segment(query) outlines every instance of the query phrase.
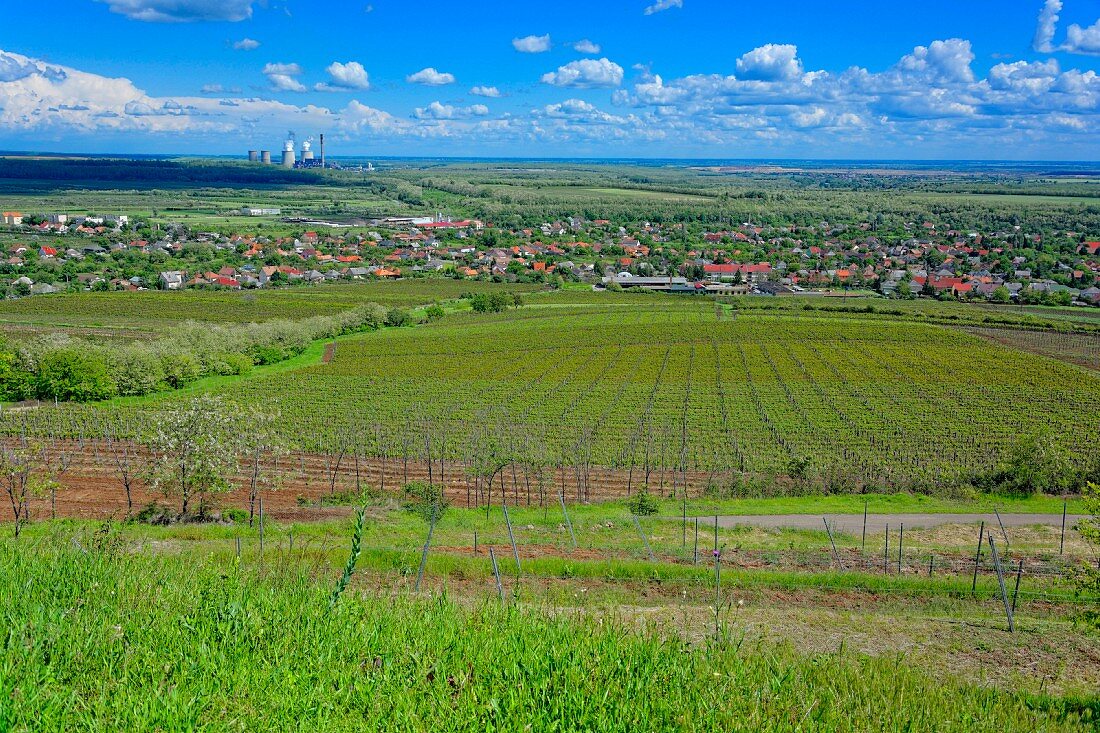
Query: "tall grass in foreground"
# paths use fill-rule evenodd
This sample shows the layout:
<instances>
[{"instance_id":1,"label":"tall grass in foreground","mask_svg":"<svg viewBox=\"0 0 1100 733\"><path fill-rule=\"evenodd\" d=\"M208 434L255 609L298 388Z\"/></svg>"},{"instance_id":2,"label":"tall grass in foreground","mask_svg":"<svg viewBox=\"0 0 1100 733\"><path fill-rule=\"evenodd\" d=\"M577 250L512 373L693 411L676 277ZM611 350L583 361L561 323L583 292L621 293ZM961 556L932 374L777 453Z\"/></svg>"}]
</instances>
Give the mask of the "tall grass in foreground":
<instances>
[{"instance_id":1,"label":"tall grass in foreground","mask_svg":"<svg viewBox=\"0 0 1100 733\"><path fill-rule=\"evenodd\" d=\"M0 730L646 730L927 730L992 731L1073 730L1088 724L1098 702L1028 697L933 679L892 659L863 658L847 654L802 656L787 648L739 647L736 641L694 647L654 630L640 634L616 623L488 603L478 610L463 610L444 598L364 597L351 588L331 607L332 578L311 579L285 567L260 578L240 565L186 556L145 556L106 535L68 535L30 544L0 543Z\"/></svg>"}]
</instances>

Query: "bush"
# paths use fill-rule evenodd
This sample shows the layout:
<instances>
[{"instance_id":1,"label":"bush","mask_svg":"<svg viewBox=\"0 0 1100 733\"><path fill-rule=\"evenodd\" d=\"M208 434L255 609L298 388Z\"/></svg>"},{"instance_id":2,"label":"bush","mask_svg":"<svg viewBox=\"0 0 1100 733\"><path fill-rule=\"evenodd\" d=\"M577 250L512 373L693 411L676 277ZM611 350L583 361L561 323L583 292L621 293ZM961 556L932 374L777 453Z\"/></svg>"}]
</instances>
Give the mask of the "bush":
<instances>
[{"instance_id":1,"label":"bush","mask_svg":"<svg viewBox=\"0 0 1100 733\"><path fill-rule=\"evenodd\" d=\"M442 307L437 304L434 304L425 309L425 319L430 322L435 321L441 318L446 314Z\"/></svg>"},{"instance_id":2,"label":"bush","mask_svg":"<svg viewBox=\"0 0 1100 733\"><path fill-rule=\"evenodd\" d=\"M442 487L422 482L410 482L403 487L406 498L403 508L430 522L434 516L437 522L448 507L449 503L443 493Z\"/></svg>"},{"instance_id":3,"label":"bush","mask_svg":"<svg viewBox=\"0 0 1100 733\"><path fill-rule=\"evenodd\" d=\"M627 502L627 506L634 515L641 516L648 516L656 514L659 510L660 506L656 498L652 497L647 491L643 489L634 494Z\"/></svg>"},{"instance_id":4,"label":"bush","mask_svg":"<svg viewBox=\"0 0 1100 733\"><path fill-rule=\"evenodd\" d=\"M116 395L116 386L111 377L105 360L97 354L84 352L71 347L45 352L39 359L35 381L35 392L40 399L57 399L67 401L89 401L106 399Z\"/></svg>"},{"instance_id":5,"label":"bush","mask_svg":"<svg viewBox=\"0 0 1100 733\"><path fill-rule=\"evenodd\" d=\"M406 310L398 308L392 308L386 312L385 325L391 327L400 327L408 324L410 320L409 314Z\"/></svg>"},{"instance_id":6,"label":"bush","mask_svg":"<svg viewBox=\"0 0 1100 733\"><path fill-rule=\"evenodd\" d=\"M227 508L222 510L221 515L222 519L236 524L248 523L249 515L245 510L238 508Z\"/></svg>"}]
</instances>

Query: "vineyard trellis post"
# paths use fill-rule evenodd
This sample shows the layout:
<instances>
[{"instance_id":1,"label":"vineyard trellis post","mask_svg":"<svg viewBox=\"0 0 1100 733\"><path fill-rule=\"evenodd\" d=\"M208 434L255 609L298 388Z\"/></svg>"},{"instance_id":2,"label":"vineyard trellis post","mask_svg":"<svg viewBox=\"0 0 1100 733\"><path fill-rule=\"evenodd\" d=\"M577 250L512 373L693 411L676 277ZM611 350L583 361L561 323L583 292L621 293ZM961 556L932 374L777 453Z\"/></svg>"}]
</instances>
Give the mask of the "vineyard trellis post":
<instances>
[{"instance_id":1,"label":"vineyard trellis post","mask_svg":"<svg viewBox=\"0 0 1100 733\"><path fill-rule=\"evenodd\" d=\"M990 535L986 538L989 544L1000 591L1006 614L1009 632L1013 633L1015 629L1012 609L1009 600L999 557L993 537Z\"/></svg>"},{"instance_id":2,"label":"vineyard trellis post","mask_svg":"<svg viewBox=\"0 0 1100 733\"><path fill-rule=\"evenodd\" d=\"M982 543L984 531L984 521L982 521L980 526L977 550L974 563L972 586L972 593L976 591L976 585L982 549Z\"/></svg>"},{"instance_id":3,"label":"vineyard trellis post","mask_svg":"<svg viewBox=\"0 0 1100 733\"><path fill-rule=\"evenodd\" d=\"M511 523L507 505L505 502L502 506L510 543L512 548L516 565L517 579L521 576L521 570L519 554ZM503 473L502 478L503 481Z\"/></svg>"},{"instance_id":4,"label":"vineyard trellis post","mask_svg":"<svg viewBox=\"0 0 1100 733\"><path fill-rule=\"evenodd\" d=\"M656 562L657 559L649 543L648 539L641 526L637 515L632 515L632 520L637 531L646 549L648 555L651 562Z\"/></svg>"},{"instance_id":5,"label":"vineyard trellis post","mask_svg":"<svg viewBox=\"0 0 1100 733\"><path fill-rule=\"evenodd\" d=\"M499 599L503 602L504 598L503 587L498 564L494 549L491 545L489 548L489 554Z\"/></svg>"},{"instance_id":6,"label":"vineyard trellis post","mask_svg":"<svg viewBox=\"0 0 1100 733\"><path fill-rule=\"evenodd\" d=\"M836 563L839 569L843 570L844 568L843 564L838 553L833 534L826 518L823 516L823 520L832 549L832 552Z\"/></svg>"}]
</instances>

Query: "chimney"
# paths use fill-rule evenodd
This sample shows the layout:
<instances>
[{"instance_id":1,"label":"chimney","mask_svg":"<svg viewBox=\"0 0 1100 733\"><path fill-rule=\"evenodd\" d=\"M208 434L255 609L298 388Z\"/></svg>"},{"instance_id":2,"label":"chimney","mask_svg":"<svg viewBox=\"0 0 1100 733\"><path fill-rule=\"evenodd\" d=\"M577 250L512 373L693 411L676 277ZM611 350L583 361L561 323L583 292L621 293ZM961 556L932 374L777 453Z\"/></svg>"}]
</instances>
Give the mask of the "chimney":
<instances>
[{"instance_id":1,"label":"chimney","mask_svg":"<svg viewBox=\"0 0 1100 733\"><path fill-rule=\"evenodd\" d=\"M320 149L320 154L321 168L324 169L325 167L325 160L324 139L324 135L322 132L319 137Z\"/></svg>"}]
</instances>

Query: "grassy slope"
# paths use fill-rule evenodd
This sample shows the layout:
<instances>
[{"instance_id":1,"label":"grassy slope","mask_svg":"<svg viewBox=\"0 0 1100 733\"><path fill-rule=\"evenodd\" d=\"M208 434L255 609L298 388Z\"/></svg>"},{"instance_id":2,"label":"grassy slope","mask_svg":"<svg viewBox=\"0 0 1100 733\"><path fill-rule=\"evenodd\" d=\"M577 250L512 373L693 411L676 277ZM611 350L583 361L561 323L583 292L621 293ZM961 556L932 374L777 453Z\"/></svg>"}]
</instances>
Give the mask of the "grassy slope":
<instances>
[{"instance_id":1,"label":"grassy slope","mask_svg":"<svg viewBox=\"0 0 1100 733\"><path fill-rule=\"evenodd\" d=\"M0 612L8 621L8 642L0 651L0 726L6 729L315 730L967 730L1078 730L1095 701L1026 695L937 679L894 659L844 653L803 655L788 647L739 645L735 637L688 645L655 628L639 632L613 619L487 604L463 609L442 597L432 600L347 592L334 611L328 605L331 581L317 582L289 563L262 572L253 565L235 566L220 558L178 557L131 552L104 535L49 537L35 551L5 543L0 549Z\"/></svg>"}]
</instances>

